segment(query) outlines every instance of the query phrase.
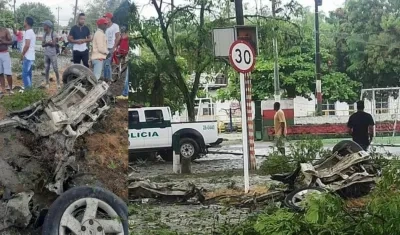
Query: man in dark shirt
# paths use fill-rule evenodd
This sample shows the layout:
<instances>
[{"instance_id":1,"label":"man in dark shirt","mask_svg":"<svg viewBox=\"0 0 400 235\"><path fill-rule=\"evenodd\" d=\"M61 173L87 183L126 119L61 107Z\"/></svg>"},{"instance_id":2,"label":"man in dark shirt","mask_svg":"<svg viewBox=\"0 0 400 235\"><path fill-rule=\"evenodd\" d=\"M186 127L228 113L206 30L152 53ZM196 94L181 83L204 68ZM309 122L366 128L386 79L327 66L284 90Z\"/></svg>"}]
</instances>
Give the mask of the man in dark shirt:
<instances>
[{"instance_id":1,"label":"man in dark shirt","mask_svg":"<svg viewBox=\"0 0 400 235\"><path fill-rule=\"evenodd\" d=\"M84 66L89 67L89 51L87 45L92 40L91 38L91 34L89 29L85 24L86 17L84 13L80 13L79 16L78 20L78 24L73 26L71 29L68 37L68 41L73 44L73 63L75 64L79 64L82 62Z\"/></svg>"},{"instance_id":2,"label":"man in dark shirt","mask_svg":"<svg viewBox=\"0 0 400 235\"><path fill-rule=\"evenodd\" d=\"M358 101L357 104L357 112L351 115L347 124L349 131L352 136L353 140L357 143L366 151L372 141L374 133L373 132L373 128L375 124L371 114L364 112L364 101Z\"/></svg>"}]
</instances>

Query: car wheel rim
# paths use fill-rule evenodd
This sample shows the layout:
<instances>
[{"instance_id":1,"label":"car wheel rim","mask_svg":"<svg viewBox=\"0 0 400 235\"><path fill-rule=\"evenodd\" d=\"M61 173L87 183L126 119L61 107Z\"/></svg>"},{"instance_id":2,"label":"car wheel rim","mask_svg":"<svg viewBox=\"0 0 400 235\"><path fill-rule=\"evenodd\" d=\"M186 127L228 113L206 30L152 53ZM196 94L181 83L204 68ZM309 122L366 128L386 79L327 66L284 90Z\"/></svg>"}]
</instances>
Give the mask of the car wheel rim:
<instances>
[{"instance_id":1,"label":"car wheel rim","mask_svg":"<svg viewBox=\"0 0 400 235\"><path fill-rule=\"evenodd\" d=\"M181 155L186 158L190 158L194 155L195 149L194 151L194 146L190 144L183 144L181 147Z\"/></svg>"},{"instance_id":2,"label":"car wheel rim","mask_svg":"<svg viewBox=\"0 0 400 235\"><path fill-rule=\"evenodd\" d=\"M82 235L86 234L101 235L111 234L116 235L123 235L124 233L121 219L113 208L102 200L91 198L83 198L72 203L64 212L61 219L59 229L59 235Z\"/></svg>"},{"instance_id":3,"label":"car wheel rim","mask_svg":"<svg viewBox=\"0 0 400 235\"><path fill-rule=\"evenodd\" d=\"M293 195L292 200L291 198L291 202L294 206L301 207L302 207L302 203L303 203L307 196L308 195L312 193L319 194L323 193L322 192L316 189L306 189L302 190Z\"/></svg>"}]
</instances>

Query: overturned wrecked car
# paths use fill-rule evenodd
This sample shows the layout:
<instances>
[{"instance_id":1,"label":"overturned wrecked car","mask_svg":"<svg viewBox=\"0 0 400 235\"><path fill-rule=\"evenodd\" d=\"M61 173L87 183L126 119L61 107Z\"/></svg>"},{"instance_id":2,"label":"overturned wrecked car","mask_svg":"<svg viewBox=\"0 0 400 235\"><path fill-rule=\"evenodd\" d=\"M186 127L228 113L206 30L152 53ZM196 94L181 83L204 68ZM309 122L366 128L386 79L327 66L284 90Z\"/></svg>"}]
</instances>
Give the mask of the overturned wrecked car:
<instances>
[{"instance_id":1,"label":"overturned wrecked car","mask_svg":"<svg viewBox=\"0 0 400 235\"><path fill-rule=\"evenodd\" d=\"M371 161L370 154L362 149L357 143L349 140L338 142L334 147L330 156L314 164L310 163L301 163L294 172L286 174L278 174L271 176L271 180L276 180L288 185L287 195L284 200L285 205L295 210L303 210L303 203L306 197L311 193L334 192L344 198L355 198L363 196L369 193L374 186L381 172L378 166Z\"/></svg>"},{"instance_id":2,"label":"overturned wrecked car","mask_svg":"<svg viewBox=\"0 0 400 235\"><path fill-rule=\"evenodd\" d=\"M76 148L75 144L78 138L90 130L106 113L110 108L110 98L108 94L109 85L104 82L98 82L90 70L80 65L72 65L63 74L64 87L55 95L47 99L37 102L22 110L10 113L6 119L0 121L0 221L0 232L14 234L12 231L17 231L21 234L65 235L70 234L128 234L127 207L124 201L109 191L96 185L102 185L78 176L85 175L80 166L85 163L81 160L85 153Z\"/></svg>"}]
</instances>

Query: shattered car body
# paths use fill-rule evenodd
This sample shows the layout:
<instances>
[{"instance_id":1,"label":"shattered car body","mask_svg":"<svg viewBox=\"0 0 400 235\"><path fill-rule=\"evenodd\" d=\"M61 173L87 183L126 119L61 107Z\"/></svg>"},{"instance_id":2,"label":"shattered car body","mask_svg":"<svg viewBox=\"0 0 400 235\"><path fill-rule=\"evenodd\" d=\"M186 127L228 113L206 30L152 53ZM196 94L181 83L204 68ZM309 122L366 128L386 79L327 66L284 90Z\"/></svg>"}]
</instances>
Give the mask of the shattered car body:
<instances>
[{"instance_id":1,"label":"shattered car body","mask_svg":"<svg viewBox=\"0 0 400 235\"><path fill-rule=\"evenodd\" d=\"M57 196L76 186L70 181L78 171L75 161L80 153L75 150L75 143L79 137L90 130L95 123L101 119L110 108L110 104L107 93L109 86L106 82L98 82L90 70L80 65L72 65L63 74L64 86L62 90L50 98L38 102L22 110L10 113L7 119L0 121L0 183L0 212L0 220L4 220L4 224L0 224L0 231L11 227L24 228L31 226L40 227L48 208ZM69 215L60 215L59 228L66 227L66 234L78 234L71 224L62 224L64 217ZM124 234L121 222L117 224L109 223L111 234ZM119 206L113 206L112 210L107 207L111 214L121 214L123 203L118 200ZM80 221L75 221L75 227L79 223L86 228L83 224L90 223L82 220L90 217L92 226L96 214L89 216L85 214ZM76 198L83 201L82 206L88 208L93 199L87 199L85 204L84 198ZM90 192L80 196L92 197L99 194L99 192ZM104 203L99 199L94 209L100 208ZM89 233L92 234L104 234L106 226L104 226L101 233ZM50 234L54 234L54 230L48 229ZM32 226L32 220L36 224ZM100 192L105 194L110 192Z\"/></svg>"},{"instance_id":2,"label":"shattered car body","mask_svg":"<svg viewBox=\"0 0 400 235\"><path fill-rule=\"evenodd\" d=\"M273 175L271 179L279 181L289 185L289 192L285 199L285 204L289 207L298 210L303 209L300 205L307 195L311 193L332 192L338 193L341 197L348 198L354 198L363 196L369 193L375 184L380 174L379 168L371 162L371 158L369 153L365 151L359 146L355 142L346 140L338 143L333 149L333 153L327 158L315 164L311 163L301 163L294 173L279 175Z\"/></svg>"},{"instance_id":3,"label":"shattered car body","mask_svg":"<svg viewBox=\"0 0 400 235\"><path fill-rule=\"evenodd\" d=\"M303 184L309 186L313 184L316 186L332 191L336 191L344 189L352 185L362 183L374 183L378 174L378 172L372 165L368 164L370 157L368 153L364 151L350 154L346 156L342 156L335 154L324 160L321 164L313 166L311 163L304 163L300 164L301 169L301 173L304 177Z\"/></svg>"}]
</instances>

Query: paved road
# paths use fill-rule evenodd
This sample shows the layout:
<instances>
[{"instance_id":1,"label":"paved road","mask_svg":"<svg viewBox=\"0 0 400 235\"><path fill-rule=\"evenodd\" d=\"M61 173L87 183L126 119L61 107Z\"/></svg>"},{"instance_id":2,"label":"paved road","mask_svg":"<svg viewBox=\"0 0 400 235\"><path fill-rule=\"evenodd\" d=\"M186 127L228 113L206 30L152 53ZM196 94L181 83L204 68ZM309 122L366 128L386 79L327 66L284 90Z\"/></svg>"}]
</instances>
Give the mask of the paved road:
<instances>
[{"instance_id":1,"label":"paved road","mask_svg":"<svg viewBox=\"0 0 400 235\"><path fill-rule=\"evenodd\" d=\"M236 141L235 142L229 143L229 142L224 144L221 148L217 149L213 149L213 151L221 151L226 152L241 153L242 151L242 144L239 143L241 142ZM256 155L268 155L268 153L272 152L273 143L269 142L256 142L255 145L255 149ZM376 147L376 151L382 153L386 153L388 152L395 155L399 155L400 157L400 147ZM327 144L324 146L328 149L332 149L334 145L335 144Z\"/></svg>"}]
</instances>

